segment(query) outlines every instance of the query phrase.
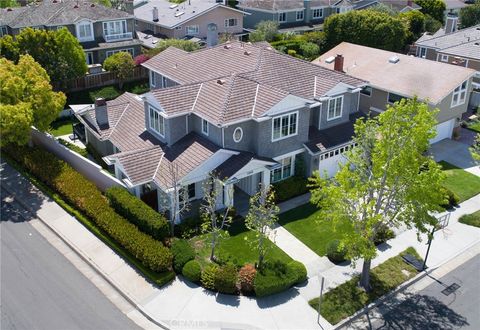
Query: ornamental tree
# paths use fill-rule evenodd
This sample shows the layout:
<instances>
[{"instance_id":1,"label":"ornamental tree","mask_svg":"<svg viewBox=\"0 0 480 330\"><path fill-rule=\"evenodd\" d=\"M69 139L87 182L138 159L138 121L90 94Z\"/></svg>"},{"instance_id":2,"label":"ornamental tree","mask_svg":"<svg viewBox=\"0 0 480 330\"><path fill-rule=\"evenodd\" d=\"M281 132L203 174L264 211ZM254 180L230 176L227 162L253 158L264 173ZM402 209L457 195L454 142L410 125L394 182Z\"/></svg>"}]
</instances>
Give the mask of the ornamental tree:
<instances>
[{"instance_id":1,"label":"ornamental tree","mask_svg":"<svg viewBox=\"0 0 480 330\"><path fill-rule=\"evenodd\" d=\"M251 32L249 36L249 40L252 42L256 42L265 41L269 42L273 41L278 32L279 24L278 22L274 21L260 21L255 27L255 31Z\"/></svg>"},{"instance_id":2,"label":"ornamental tree","mask_svg":"<svg viewBox=\"0 0 480 330\"><path fill-rule=\"evenodd\" d=\"M444 176L439 165L426 153L429 147L429 140L435 136L435 111L431 111L426 104L415 100L401 100L373 119L358 120L355 126L355 136L352 141L357 145L346 153L346 162L340 169L332 180L328 180L317 172L311 180L312 188L311 201L320 208L321 218L331 220L333 224L350 223L341 240L339 248L346 250L346 256L354 262L363 258L363 267L360 284L366 291L370 290L370 280L369 273L372 259L377 255L374 239L378 231L386 226L393 227L404 225L410 228L414 227L420 232L425 232L436 222L429 212L440 211L439 203L443 198L441 184Z\"/></svg>"},{"instance_id":3,"label":"ornamental tree","mask_svg":"<svg viewBox=\"0 0 480 330\"><path fill-rule=\"evenodd\" d=\"M462 29L470 27L475 25L480 24L480 1L477 1L475 4L465 7L460 10L459 17L460 25Z\"/></svg>"},{"instance_id":4,"label":"ornamental tree","mask_svg":"<svg viewBox=\"0 0 480 330\"><path fill-rule=\"evenodd\" d=\"M64 94L60 92L53 92L48 75L45 70L28 55L21 55L17 65L4 58L0 58L0 97L0 130L1 134L0 145L15 143L19 145L27 143L29 139L31 125L42 131L47 130L50 124L58 115L65 105L66 99Z\"/></svg>"},{"instance_id":5,"label":"ornamental tree","mask_svg":"<svg viewBox=\"0 0 480 330\"><path fill-rule=\"evenodd\" d=\"M135 67L135 63L131 55L127 52L119 52L107 58L104 62L104 66L105 70L109 71L115 74L115 75L119 81L119 86L121 90L125 80L133 75L133 71Z\"/></svg>"},{"instance_id":6,"label":"ornamental tree","mask_svg":"<svg viewBox=\"0 0 480 330\"><path fill-rule=\"evenodd\" d=\"M415 3L421 7L421 12L429 15L438 21L442 23L444 22L444 14L446 10L446 4L444 0L415 0Z\"/></svg>"}]
</instances>

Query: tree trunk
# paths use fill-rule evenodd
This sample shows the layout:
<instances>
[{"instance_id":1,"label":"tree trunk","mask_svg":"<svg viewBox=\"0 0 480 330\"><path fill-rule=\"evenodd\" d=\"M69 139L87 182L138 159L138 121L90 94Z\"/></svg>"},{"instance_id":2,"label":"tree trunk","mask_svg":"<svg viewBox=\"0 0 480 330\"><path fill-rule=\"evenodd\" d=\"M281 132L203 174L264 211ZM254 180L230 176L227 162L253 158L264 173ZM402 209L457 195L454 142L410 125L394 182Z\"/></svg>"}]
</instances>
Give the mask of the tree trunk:
<instances>
[{"instance_id":1,"label":"tree trunk","mask_svg":"<svg viewBox=\"0 0 480 330\"><path fill-rule=\"evenodd\" d=\"M262 270L264 257L263 250L263 238L264 237L260 236L259 241L259 255L258 268Z\"/></svg>"},{"instance_id":2,"label":"tree trunk","mask_svg":"<svg viewBox=\"0 0 480 330\"><path fill-rule=\"evenodd\" d=\"M214 254L216 243L216 234L214 233L212 233L211 251L210 260L213 261L214 261Z\"/></svg>"},{"instance_id":3,"label":"tree trunk","mask_svg":"<svg viewBox=\"0 0 480 330\"><path fill-rule=\"evenodd\" d=\"M363 263L362 272L359 285L367 292L369 292L371 290L370 281L370 276L371 260L369 259L365 259Z\"/></svg>"}]
</instances>

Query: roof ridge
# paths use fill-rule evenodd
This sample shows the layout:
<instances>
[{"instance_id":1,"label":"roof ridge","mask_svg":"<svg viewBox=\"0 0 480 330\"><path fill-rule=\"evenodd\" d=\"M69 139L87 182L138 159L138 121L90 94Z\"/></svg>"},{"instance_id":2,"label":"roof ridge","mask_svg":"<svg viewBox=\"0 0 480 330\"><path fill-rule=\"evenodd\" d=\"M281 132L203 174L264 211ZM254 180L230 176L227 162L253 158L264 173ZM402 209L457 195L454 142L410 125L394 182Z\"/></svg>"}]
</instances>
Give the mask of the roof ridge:
<instances>
[{"instance_id":1,"label":"roof ridge","mask_svg":"<svg viewBox=\"0 0 480 330\"><path fill-rule=\"evenodd\" d=\"M140 152L152 150L156 148L161 149L163 154L163 149L158 145L151 145L149 146L137 149L125 151L123 151L113 154L106 156L107 157L113 157L126 156L138 153Z\"/></svg>"},{"instance_id":2,"label":"roof ridge","mask_svg":"<svg viewBox=\"0 0 480 330\"><path fill-rule=\"evenodd\" d=\"M125 107L120 116L113 127L112 128L110 132L107 137L109 139L115 130L119 123L123 117L125 113L130 106L130 102L128 102ZM121 105L120 103L119 105ZM108 107L107 108L108 110Z\"/></svg>"},{"instance_id":3,"label":"roof ridge","mask_svg":"<svg viewBox=\"0 0 480 330\"><path fill-rule=\"evenodd\" d=\"M226 112L228 108L229 102L230 104L230 99L233 89L237 75L235 74L231 74L230 78L230 82L228 88L226 96L225 94L225 99L223 104L221 118L220 117L222 124L224 121L226 116Z\"/></svg>"}]
</instances>

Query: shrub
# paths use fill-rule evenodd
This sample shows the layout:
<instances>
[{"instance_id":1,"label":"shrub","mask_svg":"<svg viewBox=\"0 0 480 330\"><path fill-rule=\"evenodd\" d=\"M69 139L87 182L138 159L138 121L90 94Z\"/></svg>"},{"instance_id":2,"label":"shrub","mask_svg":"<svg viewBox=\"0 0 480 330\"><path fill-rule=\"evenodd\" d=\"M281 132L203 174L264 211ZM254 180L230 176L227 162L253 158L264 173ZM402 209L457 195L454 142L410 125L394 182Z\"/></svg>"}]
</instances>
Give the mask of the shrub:
<instances>
[{"instance_id":1,"label":"shrub","mask_svg":"<svg viewBox=\"0 0 480 330\"><path fill-rule=\"evenodd\" d=\"M382 225L378 230L374 238L374 243L375 245L379 245L395 237L393 230L392 230L386 225Z\"/></svg>"},{"instance_id":2,"label":"shrub","mask_svg":"<svg viewBox=\"0 0 480 330\"><path fill-rule=\"evenodd\" d=\"M175 239L171 246L171 251L173 255L173 267L176 273L181 273L184 266L187 262L195 258L195 252L189 242L185 240Z\"/></svg>"},{"instance_id":3,"label":"shrub","mask_svg":"<svg viewBox=\"0 0 480 330\"><path fill-rule=\"evenodd\" d=\"M304 194L308 192L307 179L299 176L294 176L289 178L273 184L275 191L276 203L281 202L300 195Z\"/></svg>"},{"instance_id":4,"label":"shrub","mask_svg":"<svg viewBox=\"0 0 480 330\"><path fill-rule=\"evenodd\" d=\"M346 260L345 255L347 254L346 253L345 249L339 249L340 241L337 239L330 241L327 245L327 256L331 262L336 263L340 263Z\"/></svg>"},{"instance_id":5,"label":"shrub","mask_svg":"<svg viewBox=\"0 0 480 330\"><path fill-rule=\"evenodd\" d=\"M63 139L57 139L58 142L71 150L86 158L87 156L88 158L88 151L85 149L78 146Z\"/></svg>"},{"instance_id":6,"label":"shrub","mask_svg":"<svg viewBox=\"0 0 480 330\"><path fill-rule=\"evenodd\" d=\"M288 264L288 268L291 270L293 274L296 274L297 279L294 284L298 284L302 283L307 280L307 271L305 265L299 261L293 260Z\"/></svg>"},{"instance_id":7,"label":"shrub","mask_svg":"<svg viewBox=\"0 0 480 330\"><path fill-rule=\"evenodd\" d=\"M196 235L201 233L201 227L202 221L200 217L192 217L184 219L180 224L175 225L174 230L175 235L176 237L180 237L186 239L190 238Z\"/></svg>"},{"instance_id":8,"label":"shrub","mask_svg":"<svg viewBox=\"0 0 480 330\"><path fill-rule=\"evenodd\" d=\"M141 54L137 56L132 60L134 60L135 66L139 66L141 64L145 62L151 57L146 54Z\"/></svg>"},{"instance_id":9,"label":"shrub","mask_svg":"<svg viewBox=\"0 0 480 330\"><path fill-rule=\"evenodd\" d=\"M248 294L253 293L254 289L254 281L256 273L256 270L253 264L245 264L240 270L238 276L239 280L240 288L243 293Z\"/></svg>"},{"instance_id":10,"label":"shrub","mask_svg":"<svg viewBox=\"0 0 480 330\"><path fill-rule=\"evenodd\" d=\"M214 283L215 289L222 293L232 294L236 292L237 289L236 286L238 275L237 270L235 266L231 264L227 264L227 265L220 267L215 273Z\"/></svg>"},{"instance_id":11,"label":"shrub","mask_svg":"<svg viewBox=\"0 0 480 330\"><path fill-rule=\"evenodd\" d=\"M195 283L200 283L202 270L200 265L198 261L194 260L189 260L183 267L182 271L182 275L189 280Z\"/></svg>"},{"instance_id":12,"label":"shrub","mask_svg":"<svg viewBox=\"0 0 480 330\"><path fill-rule=\"evenodd\" d=\"M172 259L172 254L162 243L139 231L137 227L115 212L108 202L95 185L67 164L50 153L36 147L32 148L26 147L15 147L15 149L6 148L2 149L46 185L58 193L70 204L74 206L89 218L102 230L121 245L125 250L142 262L141 263L152 271L161 272L171 269Z\"/></svg>"},{"instance_id":13,"label":"shrub","mask_svg":"<svg viewBox=\"0 0 480 330\"><path fill-rule=\"evenodd\" d=\"M89 93L90 97L90 99L94 101L95 99L99 98L103 98L107 100L111 100L117 98L121 93L113 86L109 86L96 90L94 90Z\"/></svg>"},{"instance_id":14,"label":"shrub","mask_svg":"<svg viewBox=\"0 0 480 330\"><path fill-rule=\"evenodd\" d=\"M457 206L460 200L459 196L455 193L449 189L442 187L443 190L445 198L444 199L439 205L444 208L447 209L454 208L452 207Z\"/></svg>"},{"instance_id":15,"label":"shrub","mask_svg":"<svg viewBox=\"0 0 480 330\"><path fill-rule=\"evenodd\" d=\"M211 290L215 290L215 275L219 267L215 264L209 264L205 267L204 267L201 273L201 283L203 287Z\"/></svg>"},{"instance_id":16,"label":"shrub","mask_svg":"<svg viewBox=\"0 0 480 330\"><path fill-rule=\"evenodd\" d=\"M169 226L165 217L153 209L138 198L130 193L122 187L113 187L106 190L106 195L111 205L115 210L117 212L139 228L143 232L150 235L158 240L162 240L169 235Z\"/></svg>"},{"instance_id":17,"label":"shrub","mask_svg":"<svg viewBox=\"0 0 480 330\"><path fill-rule=\"evenodd\" d=\"M303 274L298 274L300 266L295 263L286 264L280 261L276 261L272 262L267 262L261 270L257 271L254 282L254 289L257 296L260 297L266 296L284 291L299 282L303 276Z\"/></svg>"}]
</instances>

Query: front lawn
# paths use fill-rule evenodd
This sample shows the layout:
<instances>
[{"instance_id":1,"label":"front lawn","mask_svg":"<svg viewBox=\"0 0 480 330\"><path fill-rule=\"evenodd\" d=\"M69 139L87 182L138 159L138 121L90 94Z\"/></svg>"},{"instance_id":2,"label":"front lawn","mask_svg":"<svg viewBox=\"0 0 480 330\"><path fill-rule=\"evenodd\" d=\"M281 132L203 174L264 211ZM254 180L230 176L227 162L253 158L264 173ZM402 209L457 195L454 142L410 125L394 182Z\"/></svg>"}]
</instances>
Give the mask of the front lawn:
<instances>
[{"instance_id":1,"label":"front lawn","mask_svg":"<svg viewBox=\"0 0 480 330\"><path fill-rule=\"evenodd\" d=\"M258 253L253 243L249 243L254 240L255 234L246 228L242 218L237 218L232 224L228 230L230 237L223 239L222 238L216 248L216 257L223 261L231 261L237 265L243 265L247 263L255 264L258 259ZM203 263L209 260L211 250L210 243L210 234L204 234L192 238L190 241L194 247L199 261ZM286 263L292 260L286 253L269 240L265 242L270 248L267 253L266 260L281 260Z\"/></svg>"},{"instance_id":2,"label":"front lawn","mask_svg":"<svg viewBox=\"0 0 480 330\"><path fill-rule=\"evenodd\" d=\"M278 223L282 226L320 256L326 255L326 248L329 242L335 239L340 239L347 230L351 224L347 223L340 224L335 228L332 223L324 219L320 219L318 208L309 203L283 213L280 215Z\"/></svg>"},{"instance_id":3,"label":"front lawn","mask_svg":"<svg viewBox=\"0 0 480 330\"><path fill-rule=\"evenodd\" d=\"M479 177L453 165L444 161L440 161L439 163L446 175L446 178L444 182L444 186L448 189L457 194L459 198L459 202L462 202L480 193L480 177Z\"/></svg>"},{"instance_id":4,"label":"front lawn","mask_svg":"<svg viewBox=\"0 0 480 330\"><path fill-rule=\"evenodd\" d=\"M400 254L387 260L383 263L372 269L370 273L372 290L368 293L359 287L358 284L360 277L356 276L350 280L325 293L322 298L321 307L321 315L333 325L348 317L372 302L396 288L401 284L417 275L418 271L412 266L404 262L401 256L407 253L414 255L417 259L421 260L416 251L411 247ZM318 311L318 298L314 298L308 303Z\"/></svg>"},{"instance_id":5,"label":"front lawn","mask_svg":"<svg viewBox=\"0 0 480 330\"><path fill-rule=\"evenodd\" d=\"M459 222L465 224L477 227L480 227L480 211L478 211L471 214L467 214L460 217Z\"/></svg>"}]
</instances>

